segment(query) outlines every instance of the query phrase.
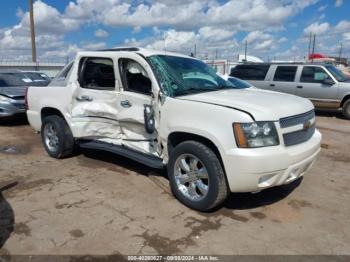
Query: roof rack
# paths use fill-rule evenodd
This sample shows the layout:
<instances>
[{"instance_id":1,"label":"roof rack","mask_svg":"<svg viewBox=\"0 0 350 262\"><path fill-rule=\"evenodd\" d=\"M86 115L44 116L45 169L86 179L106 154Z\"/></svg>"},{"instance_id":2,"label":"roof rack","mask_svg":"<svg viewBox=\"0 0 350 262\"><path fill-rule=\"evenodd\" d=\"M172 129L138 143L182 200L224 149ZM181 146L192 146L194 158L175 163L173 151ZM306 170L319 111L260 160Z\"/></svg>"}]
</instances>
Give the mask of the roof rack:
<instances>
[{"instance_id":1,"label":"roof rack","mask_svg":"<svg viewBox=\"0 0 350 262\"><path fill-rule=\"evenodd\" d=\"M120 48L114 48L108 49L96 50L99 51L132 51L130 52L134 51L138 51L141 49L134 47L122 47Z\"/></svg>"}]
</instances>

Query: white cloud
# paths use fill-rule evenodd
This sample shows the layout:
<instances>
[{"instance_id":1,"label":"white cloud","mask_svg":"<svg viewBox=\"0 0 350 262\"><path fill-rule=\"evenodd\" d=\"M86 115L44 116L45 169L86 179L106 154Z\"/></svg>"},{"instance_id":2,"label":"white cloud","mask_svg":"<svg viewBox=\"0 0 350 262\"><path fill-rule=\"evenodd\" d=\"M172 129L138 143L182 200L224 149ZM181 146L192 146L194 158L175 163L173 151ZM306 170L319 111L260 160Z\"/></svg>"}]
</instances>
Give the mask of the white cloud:
<instances>
[{"instance_id":1,"label":"white cloud","mask_svg":"<svg viewBox=\"0 0 350 262\"><path fill-rule=\"evenodd\" d=\"M37 0L34 4L34 8L38 49L40 54L52 57L55 53L58 57L64 57L64 52L71 54L82 48L100 49L105 47L105 42L91 43L69 44L64 41L67 33L77 30L82 27L97 26L110 29L124 27L132 28L134 34L145 28L154 28L149 36L143 39L130 38L125 40L125 44L164 49L164 42L167 49L187 53L192 50L195 43L199 52L206 56L212 56L218 49L221 56L228 55L233 57L233 52L238 52L245 47L234 38L236 32L241 31L249 33L246 37L251 44L251 48L258 52L268 51L287 40L275 37L276 31L284 29L283 24L293 16L301 12L304 8L317 2L319 0L252 0L248 1L234 0L221 1L217 0L181 0L177 1L169 0L78 0L70 1L63 12L45 3L41 0ZM30 50L29 13L21 10L17 12L20 22L11 28L0 29L0 53L8 52L8 50L20 50L29 54ZM100 39L108 36L108 32L102 29L97 29L93 34Z\"/></svg>"},{"instance_id":2,"label":"white cloud","mask_svg":"<svg viewBox=\"0 0 350 262\"><path fill-rule=\"evenodd\" d=\"M349 32L350 30L350 21L344 20L340 21L334 28L334 32L336 33L340 33Z\"/></svg>"},{"instance_id":3,"label":"white cloud","mask_svg":"<svg viewBox=\"0 0 350 262\"><path fill-rule=\"evenodd\" d=\"M199 29L199 33L200 37L204 40L217 41L221 41L226 40L230 38L232 38L235 33L235 31L223 29L224 28L217 28L206 26Z\"/></svg>"},{"instance_id":4,"label":"white cloud","mask_svg":"<svg viewBox=\"0 0 350 262\"><path fill-rule=\"evenodd\" d=\"M245 38L244 38L242 42L248 41L246 42L249 44L250 44L254 43L258 41L265 40L267 40L273 37L269 34L265 33L261 31L253 31L249 33L248 34Z\"/></svg>"},{"instance_id":5,"label":"white cloud","mask_svg":"<svg viewBox=\"0 0 350 262\"><path fill-rule=\"evenodd\" d=\"M285 37L280 37L282 38L278 39L278 43L284 43L288 41L289 40Z\"/></svg>"},{"instance_id":6,"label":"white cloud","mask_svg":"<svg viewBox=\"0 0 350 262\"><path fill-rule=\"evenodd\" d=\"M304 29L304 33L305 35L309 35L310 33L314 34L319 35L325 34L330 28L330 24L327 22L322 23L316 22L315 22Z\"/></svg>"},{"instance_id":7,"label":"white cloud","mask_svg":"<svg viewBox=\"0 0 350 262\"><path fill-rule=\"evenodd\" d=\"M335 3L335 7L339 7L342 6L343 2L343 0L336 0Z\"/></svg>"},{"instance_id":8,"label":"white cloud","mask_svg":"<svg viewBox=\"0 0 350 262\"><path fill-rule=\"evenodd\" d=\"M327 9L327 5L323 5L319 7L318 10L320 12L322 12L326 10Z\"/></svg>"},{"instance_id":9,"label":"white cloud","mask_svg":"<svg viewBox=\"0 0 350 262\"><path fill-rule=\"evenodd\" d=\"M104 42L99 42L95 43L86 43L82 45L81 49L86 50L96 50L105 49L106 47L106 43Z\"/></svg>"},{"instance_id":10,"label":"white cloud","mask_svg":"<svg viewBox=\"0 0 350 262\"><path fill-rule=\"evenodd\" d=\"M346 32L348 33L344 33L343 36L344 41L350 41L350 32Z\"/></svg>"},{"instance_id":11,"label":"white cloud","mask_svg":"<svg viewBox=\"0 0 350 262\"><path fill-rule=\"evenodd\" d=\"M105 38L109 36L109 33L106 31L102 29L97 29L94 34L96 37L101 38Z\"/></svg>"}]
</instances>

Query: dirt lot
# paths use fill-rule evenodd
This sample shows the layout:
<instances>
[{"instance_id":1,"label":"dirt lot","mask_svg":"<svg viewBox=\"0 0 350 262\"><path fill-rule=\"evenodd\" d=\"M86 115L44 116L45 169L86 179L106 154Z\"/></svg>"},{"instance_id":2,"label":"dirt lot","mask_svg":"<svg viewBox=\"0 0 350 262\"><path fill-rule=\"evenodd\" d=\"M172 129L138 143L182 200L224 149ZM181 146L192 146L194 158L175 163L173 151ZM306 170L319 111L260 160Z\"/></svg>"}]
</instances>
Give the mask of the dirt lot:
<instances>
[{"instance_id":1,"label":"dirt lot","mask_svg":"<svg viewBox=\"0 0 350 262\"><path fill-rule=\"evenodd\" d=\"M170 193L167 180L162 172L151 169L121 157L100 152L85 151L81 154L65 160L56 160L48 157L41 144L40 138L22 119L16 120L16 124L3 123L0 127L0 207L0 254L159 254L350 254L350 122L332 113L320 113L317 118L317 125L323 136L322 152L313 168L300 184L295 184L289 189L270 189L257 194L232 194L221 209L208 214L192 211L180 204Z\"/></svg>"}]
</instances>

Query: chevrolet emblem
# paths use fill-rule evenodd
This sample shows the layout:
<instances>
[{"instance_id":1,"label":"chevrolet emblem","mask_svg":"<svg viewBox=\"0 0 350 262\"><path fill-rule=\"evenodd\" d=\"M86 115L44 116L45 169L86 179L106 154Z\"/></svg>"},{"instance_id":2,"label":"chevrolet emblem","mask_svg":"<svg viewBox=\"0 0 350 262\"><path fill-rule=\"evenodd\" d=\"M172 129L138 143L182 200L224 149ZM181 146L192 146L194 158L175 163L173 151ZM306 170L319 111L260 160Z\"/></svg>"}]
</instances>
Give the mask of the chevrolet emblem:
<instances>
[{"instance_id":1,"label":"chevrolet emblem","mask_svg":"<svg viewBox=\"0 0 350 262\"><path fill-rule=\"evenodd\" d=\"M312 125L312 124L311 120L307 120L309 121L304 122L303 127L304 130L308 130Z\"/></svg>"}]
</instances>

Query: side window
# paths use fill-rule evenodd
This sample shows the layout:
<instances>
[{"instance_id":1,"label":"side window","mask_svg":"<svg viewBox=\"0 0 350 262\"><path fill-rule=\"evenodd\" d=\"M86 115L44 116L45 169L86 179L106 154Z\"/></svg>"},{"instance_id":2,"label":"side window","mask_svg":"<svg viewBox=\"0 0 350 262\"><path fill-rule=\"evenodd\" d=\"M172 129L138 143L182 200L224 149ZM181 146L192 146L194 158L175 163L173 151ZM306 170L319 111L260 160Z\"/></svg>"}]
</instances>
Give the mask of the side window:
<instances>
[{"instance_id":1,"label":"side window","mask_svg":"<svg viewBox=\"0 0 350 262\"><path fill-rule=\"evenodd\" d=\"M119 65L123 83L124 90L143 94L150 95L151 95L152 91L152 86L151 81L148 76L147 73L141 65L135 61L130 59L120 59L119 61Z\"/></svg>"},{"instance_id":2,"label":"side window","mask_svg":"<svg viewBox=\"0 0 350 262\"><path fill-rule=\"evenodd\" d=\"M115 90L115 77L113 63L112 59L108 58L89 57L87 58L81 58L79 66L79 82L81 87L86 89L107 90Z\"/></svg>"},{"instance_id":3,"label":"side window","mask_svg":"<svg viewBox=\"0 0 350 262\"><path fill-rule=\"evenodd\" d=\"M237 66L231 70L231 76L246 80L264 80L268 71L270 66L268 65L240 65L242 66Z\"/></svg>"},{"instance_id":4,"label":"side window","mask_svg":"<svg viewBox=\"0 0 350 262\"><path fill-rule=\"evenodd\" d=\"M302 76L301 74L300 82L313 83L322 83L325 79L329 78L329 75L320 67L305 66L302 71Z\"/></svg>"},{"instance_id":5,"label":"side window","mask_svg":"<svg viewBox=\"0 0 350 262\"><path fill-rule=\"evenodd\" d=\"M275 73L273 80L276 81L290 82L294 82L297 69L297 67L295 66L278 66Z\"/></svg>"}]
</instances>

